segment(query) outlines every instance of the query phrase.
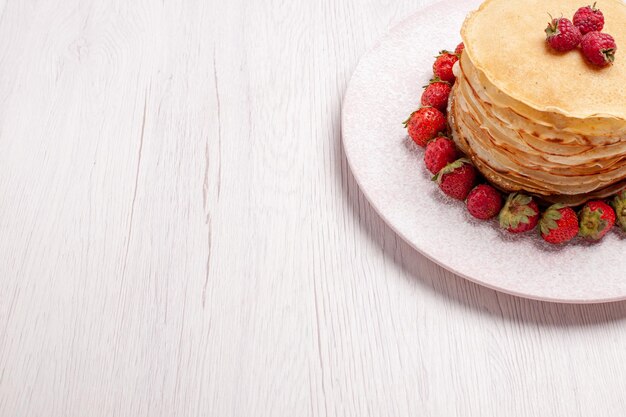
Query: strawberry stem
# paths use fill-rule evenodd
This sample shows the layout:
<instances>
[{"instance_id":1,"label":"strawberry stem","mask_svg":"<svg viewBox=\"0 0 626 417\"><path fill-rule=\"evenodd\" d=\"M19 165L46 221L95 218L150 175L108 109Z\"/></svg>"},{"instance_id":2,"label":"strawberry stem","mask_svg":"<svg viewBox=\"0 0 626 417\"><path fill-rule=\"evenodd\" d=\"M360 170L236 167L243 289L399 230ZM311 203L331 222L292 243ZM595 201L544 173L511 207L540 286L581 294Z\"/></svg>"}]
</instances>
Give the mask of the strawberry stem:
<instances>
[{"instance_id":1,"label":"strawberry stem","mask_svg":"<svg viewBox=\"0 0 626 417\"><path fill-rule=\"evenodd\" d=\"M611 49L604 49L602 50L602 54L604 55L606 62L613 64L615 60L615 54L616 50L613 48L609 48Z\"/></svg>"}]
</instances>

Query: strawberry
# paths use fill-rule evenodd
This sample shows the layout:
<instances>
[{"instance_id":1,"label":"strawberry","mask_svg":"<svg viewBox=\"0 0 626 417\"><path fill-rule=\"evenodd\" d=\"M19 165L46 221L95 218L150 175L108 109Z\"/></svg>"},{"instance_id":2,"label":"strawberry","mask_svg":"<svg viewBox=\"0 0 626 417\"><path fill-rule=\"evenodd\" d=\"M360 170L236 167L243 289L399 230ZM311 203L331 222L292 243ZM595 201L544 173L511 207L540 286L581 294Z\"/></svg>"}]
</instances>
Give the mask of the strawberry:
<instances>
[{"instance_id":1,"label":"strawberry","mask_svg":"<svg viewBox=\"0 0 626 417\"><path fill-rule=\"evenodd\" d=\"M618 226L620 226L623 231L626 232L626 189L616 195L612 201L612 205L615 211L616 215L616 222Z\"/></svg>"},{"instance_id":2,"label":"strawberry","mask_svg":"<svg viewBox=\"0 0 626 417\"><path fill-rule=\"evenodd\" d=\"M537 204L531 196L515 193L509 196L503 208L500 213L499 218L500 226L512 233L517 234L526 232L535 228L539 220L540 211Z\"/></svg>"},{"instance_id":3,"label":"strawberry","mask_svg":"<svg viewBox=\"0 0 626 417\"><path fill-rule=\"evenodd\" d=\"M617 50L617 46L613 37L609 34L598 32L589 32L582 38L581 47L584 55L588 61L597 66L603 67L612 64L615 59L615 54Z\"/></svg>"},{"instance_id":4,"label":"strawberry","mask_svg":"<svg viewBox=\"0 0 626 417\"><path fill-rule=\"evenodd\" d=\"M555 204L547 209L540 221L541 234L544 240L552 244L560 244L565 243L575 238L579 232L579 227L578 218L574 210L561 204Z\"/></svg>"},{"instance_id":5,"label":"strawberry","mask_svg":"<svg viewBox=\"0 0 626 417\"><path fill-rule=\"evenodd\" d=\"M425 164L427 168L431 173L436 174L444 168L448 164L454 162L457 158L457 151L454 142L448 138L443 136L441 136L431 141L427 144L424 158Z\"/></svg>"},{"instance_id":6,"label":"strawberry","mask_svg":"<svg viewBox=\"0 0 626 417\"><path fill-rule=\"evenodd\" d=\"M455 52L455 54L459 56L461 55L464 50L465 47L463 42L462 42L456 47Z\"/></svg>"},{"instance_id":7,"label":"strawberry","mask_svg":"<svg viewBox=\"0 0 626 417\"><path fill-rule=\"evenodd\" d=\"M603 13L595 7L596 3L594 5L579 8L573 18L573 23L580 31L582 35L595 31L602 31L605 22Z\"/></svg>"},{"instance_id":8,"label":"strawberry","mask_svg":"<svg viewBox=\"0 0 626 417\"><path fill-rule=\"evenodd\" d=\"M404 126L408 129L409 134L416 144L424 148L428 142L447 129L447 122L443 113L436 109L431 107L423 107L409 115L409 119L404 122Z\"/></svg>"},{"instance_id":9,"label":"strawberry","mask_svg":"<svg viewBox=\"0 0 626 417\"><path fill-rule=\"evenodd\" d=\"M459 60L458 56L449 52L444 50L440 52L440 54L437 58L433 66L433 71L436 77L437 77L443 81L446 81L453 84L456 78L453 72L453 67L455 63Z\"/></svg>"},{"instance_id":10,"label":"strawberry","mask_svg":"<svg viewBox=\"0 0 626 417\"><path fill-rule=\"evenodd\" d=\"M461 201L465 200L476 183L477 175L477 171L468 159L460 159L444 167L434 178L438 183L442 191L448 196Z\"/></svg>"},{"instance_id":11,"label":"strawberry","mask_svg":"<svg viewBox=\"0 0 626 417\"><path fill-rule=\"evenodd\" d=\"M426 87L421 99L421 104L424 106L433 107L443 112L447 110L449 96L451 91L451 86L449 82L442 81L438 78L433 78Z\"/></svg>"},{"instance_id":12,"label":"strawberry","mask_svg":"<svg viewBox=\"0 0 626 417\"><path fill-rule=\"evenodd\" d=\"M587 203L579 213L579 232L581 237L592 240L601 240L611 229L615 225L616 217L614 210L609 205L602 201L592 201Z\"/></svg>"},{"instance_id":13,"label":"strawberry","mask_svg":"<svg viewBox=\"0 0 626 417\"><path fill-rule=\"evenodd\" d=\"M498 215L502 207L502 198L499 192L494 187L484 184L478 186L472 190L467 198L467 208L471 215L476 218L482 220L488 220Z\"/></svg>"},{"instance_id":14,"label":"strawberry","mask_svg":"<svg viewBox=\"0 0 626 417\"><path fill-rule=\"evenodd\" d=\"M558 18L551 21L546 29L547 43L555 50L561 52L566 52L575 49L580 44L582 36L580 30L569 20L565 18Z\"/></svg>"}]
</instances>

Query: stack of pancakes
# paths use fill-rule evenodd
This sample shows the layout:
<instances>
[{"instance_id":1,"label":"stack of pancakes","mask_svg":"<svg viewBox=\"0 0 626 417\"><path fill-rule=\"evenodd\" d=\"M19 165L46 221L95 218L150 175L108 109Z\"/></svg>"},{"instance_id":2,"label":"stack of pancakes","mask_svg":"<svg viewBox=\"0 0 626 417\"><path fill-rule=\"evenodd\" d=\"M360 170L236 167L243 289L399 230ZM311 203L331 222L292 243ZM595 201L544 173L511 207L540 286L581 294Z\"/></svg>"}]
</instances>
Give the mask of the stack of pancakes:
<instances>
[{"instance_id":1,"label":"stack of pancakes","mask_svg":"<svg viewBox=\"0 0 626 417\"><path fill-rule=\"evenodd\" d=\"M624 55L618 53L614 65L603 69L589 65L581 53L574 51L564 54L554 52L546 45L544 30L549 20L547 11L556 16L572 16L581 5L581 0L488 0L467 18L462 31L465 50L455 70L457 78L450 100L449 117L454 140L489 181L506 192L522 191L538 196L547 201L577 205L594 198L608 197L626 186L626 4L621 0L603 0L599 5L605 16L606 22L604 31L613 35L619 48L623 45Z\"/></svg>"}]
</instances>

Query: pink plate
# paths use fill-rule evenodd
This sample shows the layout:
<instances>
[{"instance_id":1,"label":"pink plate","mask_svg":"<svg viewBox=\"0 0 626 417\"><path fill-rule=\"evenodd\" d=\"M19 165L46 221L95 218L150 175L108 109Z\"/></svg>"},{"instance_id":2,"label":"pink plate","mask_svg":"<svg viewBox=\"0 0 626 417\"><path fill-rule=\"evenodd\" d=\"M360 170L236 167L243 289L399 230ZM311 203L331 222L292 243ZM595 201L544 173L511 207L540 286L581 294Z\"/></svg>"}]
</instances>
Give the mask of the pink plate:
<instances>
[{"instance_id":1,"label":"pink plate","mask_svg":"<svg viewBox=\"0 0 626 417\"><path fill-rule=\"evenodd\" d=\"M419 104L422 88L432 76L431 66L439 49L453 49L460 40L458 33L466 14L480 4L475 0L447 0L423 9L397 26L363 57L354 74L344 98L342 120L343 145L354 175L362 190L373 206L391 227L417 250L437 263L459 275L482 285L514 295L540 300L568 303L597 303L626 300L626 242L618 231L612 232L599 244L588 244L581 242L557 248L549 246L535 233L515 238L499 230L497 222L477 222L470 217L462 203L454 202L441 195L422 162L423 152L409 140L401 123Z\"/></svg>"}]
</instances>

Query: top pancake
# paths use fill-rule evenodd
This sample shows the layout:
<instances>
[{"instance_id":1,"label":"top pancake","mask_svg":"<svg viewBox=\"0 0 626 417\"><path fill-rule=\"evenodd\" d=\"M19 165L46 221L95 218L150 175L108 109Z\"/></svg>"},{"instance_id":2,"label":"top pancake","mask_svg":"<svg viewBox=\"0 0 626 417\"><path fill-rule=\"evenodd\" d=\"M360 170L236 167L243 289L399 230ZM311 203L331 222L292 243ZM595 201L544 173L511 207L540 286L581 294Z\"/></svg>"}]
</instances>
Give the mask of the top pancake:
<instances>
[{"instance_id":1,"label":"top pancake","mask_svg":"<svg viewBox=\"0 0 626 417\"><path fill-rule=\"evenodd\" d=\"M465 51L475 68L480 71L497 92L499 99L507 103L513 108L526 106L532 111L553 113L569 118L581 119L594 118L613 118L626 120L626 4L621 0L599 0L597 6L604 14L606 23L603 32L611 34L615 38L618 49L615 62L611 67L599 68L587 63L581 51L571 51L567 53L555 53L546 44L544 32L549 20L548 12L555 17L563 16L571 19L578 8L586 4L578 0L486 0L479 9L468 16L462 30L462 37L465 44Z\"/></svg>"}]
</instances>

